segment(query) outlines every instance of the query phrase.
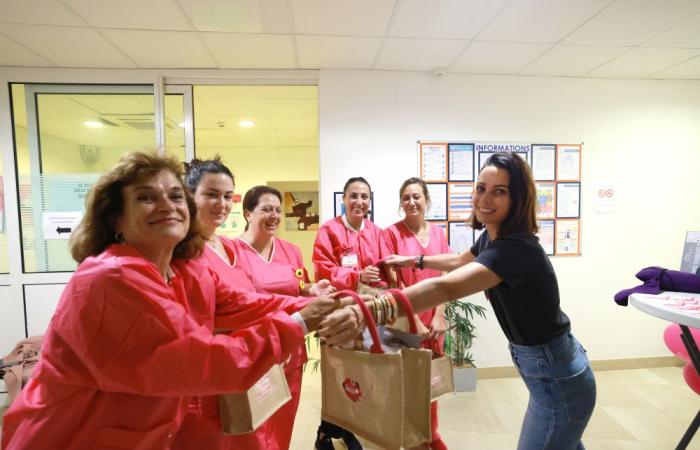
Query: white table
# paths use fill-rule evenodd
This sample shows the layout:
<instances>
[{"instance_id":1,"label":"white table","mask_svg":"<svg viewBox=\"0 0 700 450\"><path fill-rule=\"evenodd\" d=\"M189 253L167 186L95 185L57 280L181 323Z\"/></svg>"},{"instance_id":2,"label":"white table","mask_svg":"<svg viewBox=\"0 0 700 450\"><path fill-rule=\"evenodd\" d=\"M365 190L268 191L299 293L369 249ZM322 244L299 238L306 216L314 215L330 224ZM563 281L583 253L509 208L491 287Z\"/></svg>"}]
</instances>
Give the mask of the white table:
<instances>
[{"instance_id":1,"label":"white table","mask_svg":"<svg viewBox=\"0 0 700 450\"><path fill-rule=\"evenodd\" d=\"M700 310L685 310L671 304L688 299L697 299L700 304L700 294L676 292L662 292L661 294L655 295L636 293L629 295L629 302L639 310L667 321L679 324L682 332L681 337L696 371L700 377L700 353L696 342L687 327L700 329ZM700 411L699 411L677 446L676 450L685 450L700 425Z\"/></svg>"}]
</instances>

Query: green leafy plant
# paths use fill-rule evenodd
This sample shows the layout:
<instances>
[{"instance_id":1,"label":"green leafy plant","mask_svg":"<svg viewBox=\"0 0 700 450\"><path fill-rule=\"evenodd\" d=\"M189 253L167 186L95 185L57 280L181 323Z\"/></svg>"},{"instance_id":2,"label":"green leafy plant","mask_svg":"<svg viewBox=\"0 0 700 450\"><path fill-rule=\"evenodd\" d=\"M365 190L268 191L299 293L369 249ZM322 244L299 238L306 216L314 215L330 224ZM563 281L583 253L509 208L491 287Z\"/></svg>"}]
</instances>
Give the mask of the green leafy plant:
<instances>
[{"instance_id":1,"label":"green leafy plant","mask_svg":"<svg viewBox=\"0 0 700 450\"><path fill-rule=\"evenodd\" d=\"M313 373L318 371L320 366L321 360L317 358L309 356L307 361L304 365L303 371L306 371L309 367ZM317 336L307 335L305 338L306 347L307 349L307 353L309 353L311 349L311 341L314 340L317 350L320 345L320 340Z\"/></svg>"},{"instance_id":2,"label":"green leafy plant","mask_svg":"<svg viewBox=\"0 0 700 450\"><path fill-rule=\"evenodd\" d=\"M477 334L474 333L475 327L472 321L477 316L484 318L486 309L484 307L467 302L459 301L454 301L446 304L445 314L447 322L445 337L445 353L452 358L453 363L455 367L460 367L468 365L473 365L473 356L469 351Z\"/></svg>"}]
</instances>

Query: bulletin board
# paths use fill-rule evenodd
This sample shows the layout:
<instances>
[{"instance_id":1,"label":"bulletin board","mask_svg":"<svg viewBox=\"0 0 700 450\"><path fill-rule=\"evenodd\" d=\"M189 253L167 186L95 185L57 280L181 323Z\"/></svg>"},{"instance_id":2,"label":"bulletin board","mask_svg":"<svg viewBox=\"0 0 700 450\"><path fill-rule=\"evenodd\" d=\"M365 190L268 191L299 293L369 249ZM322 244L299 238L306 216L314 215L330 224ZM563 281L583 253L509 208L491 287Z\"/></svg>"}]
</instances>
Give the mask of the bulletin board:
<instances>
[{"instance_id":1,"label":"bulletin board","mask_svg":"<svg viewBox=\"0 0 700 450\"><path fill-rule=\"evenodd\" d=\"M449 243L452 250L459 253L468 250L478 237L481 231L472 229L468 221L472 213L472 198L480 167L491 154L499 152L514 152L528 163L532 171L537 193L537 214L540 243L549 256L581 256L581 166L582 144L551 144L500 142L450 142L418 141L419 161L419 174L427 183L431 199L431 208L426 213L426 220L440 224L446 228Z\"/></svg>"}]
</instances>

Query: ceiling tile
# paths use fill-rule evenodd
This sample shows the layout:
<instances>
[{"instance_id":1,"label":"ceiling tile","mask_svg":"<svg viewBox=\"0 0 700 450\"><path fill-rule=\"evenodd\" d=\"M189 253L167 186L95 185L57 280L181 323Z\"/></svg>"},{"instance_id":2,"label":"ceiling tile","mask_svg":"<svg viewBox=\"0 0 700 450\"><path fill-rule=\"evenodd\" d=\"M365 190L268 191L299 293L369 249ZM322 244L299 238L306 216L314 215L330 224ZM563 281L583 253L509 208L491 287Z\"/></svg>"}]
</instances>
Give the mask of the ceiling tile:
<instances>
[{"instance_id":1,"label":"ceiling tile","mask_svg":"<svg viewBox=\"0 0 700 450\"><path fill-rule=\"evenodd\" d=\"M318 86L312 85L287 85L281 86L253 86L256 90L260 98L271 98L292 99L297 98L318 99Z\"/></svg>"},{"instance_id":2,"label":"ceiling tile","mask_svg":"<svg viewBox=\"0 0 700 450\"><path fill-rule=\"evenodd\" d=\"M219 99L226 98L257 98L259 97L256 86L212 86L202 85L193 87L193 96L196 101L211 98Z\"/></svg>"},{"instance_id":3,"label":"ceiling tile","mask_svg":"<svg viewBox=\"0 0 700 450\"><path fill-rule=\"evenodd\" d=\"M286 0L178 0L198 31L253 33L290 33L290 20Z\"/></svg>"},{"instance_id":4,"label":"ceiling tile","mask_svg":"<svg viewBox=\"0 0 700 450\"><path fill-rule=\"evenodd\" d=\"M584 46L572 45L555 45L549 50L520 72L521 74L532 75L559 76L582 76L597 67L607 62L629 50L629 47Z\"/></svg>"},{"instance_id":5,"label":"ceiling tile","mask_svg":"<svg viewBox=\"0 0 700 450\"><path fill-rule=\"evenodd\" d=\"M15 25L5 24L1 32L61 67L95 67L120 68L135 67L134 63L112 45L97 30L86 28L77 28L34 25Z\"/></svg>"},{"instance_id":6,"label":"ceiling tile","mask_svg":"<svg viewBox=\"0 0 700 450\"><path fill-rule=\"evenodd\" d=\"M517 0L509 3L479 35L478 40L500 41L553 43L557 42L608 4L611 0L591 0L587 1L573 0Z\"/></svg>"},{"instance_id":7,"label":"ceiling tile","mask_svg":"<svg viewBox=\"0 0 700 450\"><path fill-rule=\"evenodd\" d=\"M2 13L0 16L0 22L31 24L59 25L68 26L86 26L86 21L76 14L60 0L0 0L0 10Z\"/></svg>"},{"instance_id":8,"label":"ceiling tile","mask_svg":"<svg viewBox=\"0 0 700 450\"><path fill-rule=\"evenodd\" d=\"M548 48L551 44L515 43L493 42L473 42L450 68L450 72L501 74L514 74Z\"/></svg>"},{"instance_id":9,"label":"ceiling tile","mask_svg":"<svg viewBox=\"0 0 700 450\"><path fill-rule=\"evenodd\" d=\"M193 32L161 31L129 30L102 30L103 34L142 68L216 68L218 63L212 59L197 33Z\"/></svg>"},{"instance_id":10,"label":"ceiling tile","mask_svg":"<svg viewBox=\"0 0 700 450\"><path fill-rule=\"evenodd\" d=\"M22 66L45 67L53 66L54 64L10 39L4 36L0 35L0 66ZM0 32L2 32L2 27L0 24Z\"/></svg>"},{"instance_id":11,"label":"ceiling tile","mask_svg":"<svg viewBox=\"0 0 700 450\"><path fill-rule=\"evenodd\" d=\"M643 46L656 47L669 47L692 48L700 48L700 13L694 17L651 39L643 44Z\"/></svg>"},{"instance_id":12,"label":"ceiling tile","mask_svg":"<svg viewBox=\"0 0 700 450\"><path fill-rule=\"evenodd\" d=\"M297 35L296 40L300 68L313 69L370 69L383 41L383 38L377 37L326 36L317 36Z\"/></svg>"},{"instance_id":13,"label":"ceiling tile","mask_svg":"<svg viewBox=\"0 0 700 450\"><path fill-rule=\"evenodd\" d=\"M448 67L455 59L466 45L468 41L452 40L431 40L400 38L387 38L374 68L393 70L411 70L424 71Z\"/></svg>"},{"instance_id":14,"label":"ceiling tile","mask_svg":"<svg viewBox=\"0 0 700 450\"><path fill-rule=\"evenodd\" d=\"M700 79L700 55L690 60L674 66L669 69L654 76L654 78L667 79Z\"/></svg>"},{"instance_id":15,"label":"ceiling tile","mask_svg":"<svg viewBox=\"0 0 700 450\"><path fill-rule=\"evenodd\" d=\"M214 55L219 63L220 68L276 69L295 68L294 54L292 37L288 35L211 33L201 33L207 45Z\"/></svg>"},{"instance_id":16,"label":"ceiling tile","mask_svg":"<svg viewBox=\"0 0 700 450\"><path fill-rule=\"evenodd\" d=\"M265 111L262 104L261 100L256 98L246 99L238 99L233 101L229 98L215 98L199 99L195 97L194 103L196 112L199 116L199 112L202 107L212 116L231 116L240 114L244 114L258 116L265 115Z\"/></svg>"},{"instance_id":17,"label":"ceiling tile","mask_svg":"<svg viewBox=\"0 0 700 450\"><path fill-rule=\"evenodd\" d=\"M104 28L120 28L150 30L175 30L192 31L193 27L189 19L179 4L172 0L131 0L109 1L81 0L64 0L72 9L88 21L93 27Z\"/></svg>"},{"instance_id":18,"label":"ceiling tile","mask_svg":"<svg viewBox=\"0 0 700 450\"><path fill-rule=\"evenodd\" d=\"M700 54L700 49L668 49L646 48L635 48L594 70L586 75L593 77L634 78L646 78L665 70L676 64L692 58Z\"/></svg>"},{"instance_id":19,"label":"ceiling tile","mask_svg":"<svg viewBox=\"0 0 700 450\"><path fill-rule=\"evenodd\" d=\"M400 0L389 31L389 36L443 39L471 39L478 34L507 0L444 0L437 2L433 0Z\"/></svg>"},{"instance_id":20,"label":"ceiling tile","mask_svg":"<svg viewBox=\"0 0 700 450\"><path fill-rule=\"evenodd\" d=\"M295 30L299 34L348 35L373 36L384 36L394 8L395 0L291 0Z\"/></svg>"},{"instance_id":21,"label":"ceiling tile","mask_svg":"<svg viewBox=\"0 0 700 450\"><path fill-rule=\"evenodd\" d=\"M280 117L274 116L270 118L272 126L275 130L304 129L318 129L318 119L316 115L304 116L299 115L291 117L287 116Z\"/></svg>"},{"instance_id":22,"label":"ceiling tile","mask_svg":"<svg viewBox=\"0 0 700 450\"><path fill-rule=\"evenodd\" d=\"M318 99L262 99L263 105L266 112L269 116L292 116L318 116Z\"/></svg>"},{"instance_id":23,"label":"ceiling tile","mask_svg":"<svg viewBox=\"0 0 700 450\"><path fill-rule=\"evenodd\" d=\"M649 39L659 33L687 19L700 10L700 3L696 0L667 0L663 1L651 0L617 0L599 14L583 25L564 40L563 43L576 44L635 46Z\"/></svg>"}]
</instances>

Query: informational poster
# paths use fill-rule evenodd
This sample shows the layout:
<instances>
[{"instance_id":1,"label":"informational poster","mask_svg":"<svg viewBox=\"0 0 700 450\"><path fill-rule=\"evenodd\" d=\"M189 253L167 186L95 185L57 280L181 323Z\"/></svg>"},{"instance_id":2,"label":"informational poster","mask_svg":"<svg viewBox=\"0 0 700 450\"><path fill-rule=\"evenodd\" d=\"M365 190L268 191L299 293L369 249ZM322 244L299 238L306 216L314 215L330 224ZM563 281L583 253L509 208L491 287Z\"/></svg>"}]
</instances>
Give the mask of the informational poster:
<instances>
[{"instance_id":1,"label":"informational poster","mask_svg":"<svg viewBox=\"0 0 700 450\"><path fill-rule=\"evenodd\" d=\"M43 236L45 240L68 240L82 218L84 213L81 211L77 212L42 212L42 222Z\"/></svg>"},{"instance_id":2,"label":"informational poster","mask_svg":"<svg viewBox=\"0 0 700 450\"><path fill-rule=\"evenodd\" d=\"M557 221L556 230L555 253L558 255L576 255L580 254L579 241L579 219L561 219Z\"/></svg>"},{"instance_id":3,"label":"informational poster","mask_svg":"<svg viewBox=\"0 0 700 450\"><path fill-rule=\"evenodd\" d=\"M426 212L425 216L426 220L437 221L447 221L447 183L427 183L428 190L431 201L430 202L430 207Z\"/></svg>"},{"instance_id":4,"label":"informational poster","mask_svg":"<svg viewBox=\"0 0 700 450\"><path fill-rule=\"evenodd\" d=\"M474 186L470 181L469 183L449 183L448 188L448 202L449 212L448 217L450 221L455 220L467 220L471 215L473 206L472 205L472 201Z\"/></svg>"},{"instance_id":5,"label":"informational poster","mask_svg":"<svg viewBox=\"0 0 700 450\"><path fill-rule=\"evenodd\" d=\"M599 183L596 188L595 203L595 210L597 214L608 214L614 212L615 194L615 188L611 184L607 183Z\"/></svg>"},{"instance_id":6,"label":"informational poster","mask_svg":"<svg viewBox=\"0 0 700 450\"><path fill-rule=\"evenodd\" d=\"M429 182L442 182L447 181L447 144L420 144L420 153L421 175L424 181Z\"/></svg>"},{"instance_id":7,"label":"informational poster","mask_svg":"<svg viewBox=\"0 0 700 450\"><path fill-rule=\"evenodd\" d=\"M580 255L581 221L581 170L582 144L531 143L519 142L476 142L467 140L459 142L419 141L419 176L429 182L434 209L426 213L426 219L433 222L449 220L448 231L452 231L456 223L467 221L471 217L475 185L480 170L491 156L497 153L514 153L530 165L536 186L536 214L542 230L537 234L549 255L572 254ZM607 184L599 190L602 197L596 199L596 209L598 213L612 210L615 190ZM558 240L559 221L567 221L568 226L575 223L576 237L560 242ZM483 230L472 230L473 241L477 240ZM461 228L455 228L456 236L460 236ZM576 253L570 253L573 245Z\"/></svg>"},{"instance_id":8,"label":"informational poster","mask_svg":"<svg viewBox=\"0 0 700 450\"><path fill-rule=\"evenodd\" d=\"M557 208L556 218L576 218L580 217L580 183L557 183Z\"/></svg>"},{"instance_id":9,"label":"informational poster","mask_svg":"<svg viewBox=\"0 0 700 450\"><path fill-rule=\"evenodd\" d=\"M580 181L581 155L581 145L557 145L557 181Z\"/></svg>"},{"instance_id":10,"label":"informational poster","mask_svg":"<svg viewBox=\"0 0 700 450\"><path fill-rule=\"evenodd\" d=\"M449 239L448 243L452 252L460 254L470 249L474 243L474 234L473 230L469 224L463 221L461 222L449 222Z\"/></svg>"},{"instance_id":11,"label":"informational poster","mask_svg":"<svg viewBox=\"0 0 700 450\"><path fill-rule=\"evenodd\" d=\"M555 220L539 220L537 223L539 229L537 235L539 239L539 242L545 251L547 255L554 255L555 253L554 249L555 233Z\"/></svg>"},{"instance_id":12,"label":"informational poster","mask_svg":"<svg viewBox=\"0 0 700 450\"><path fill-rule=\"evenodd\" d=\"M556 145L550 144L532 144L532 170L533 176L536 181L555 181L556 177Z\"/></svg>"},{"instance_id":13,"label":"informational poster","mask_svg":"<svg viewBox=\"0 0 700 450\"><path fill-rule=\"evenodd\" d=\"M681 264L680 271L699 274L700 262L700 231L688 231L686 235Z\"/></svg>"},{"instance_id":14,"label":"informational poster","mask_svg":"<svg viewBox=\"0 0 700 450\"><path fill-rule=\"evenodd\" d=\"M474 181L474 144L449 144L448 148L449 170L448 179L453 182L460 181Z\"/></svg>"},{"instance_id":15,"label":"informational poster","mask_svg":"<svg viewBox=\"0 0 700 450\"><path fill-rule=\"evenodd\" d=\"M556 183L552 182L535 182L536 189L537 203L537 219L551 219L555 218Z\"/></svg>"}]
</instances>

